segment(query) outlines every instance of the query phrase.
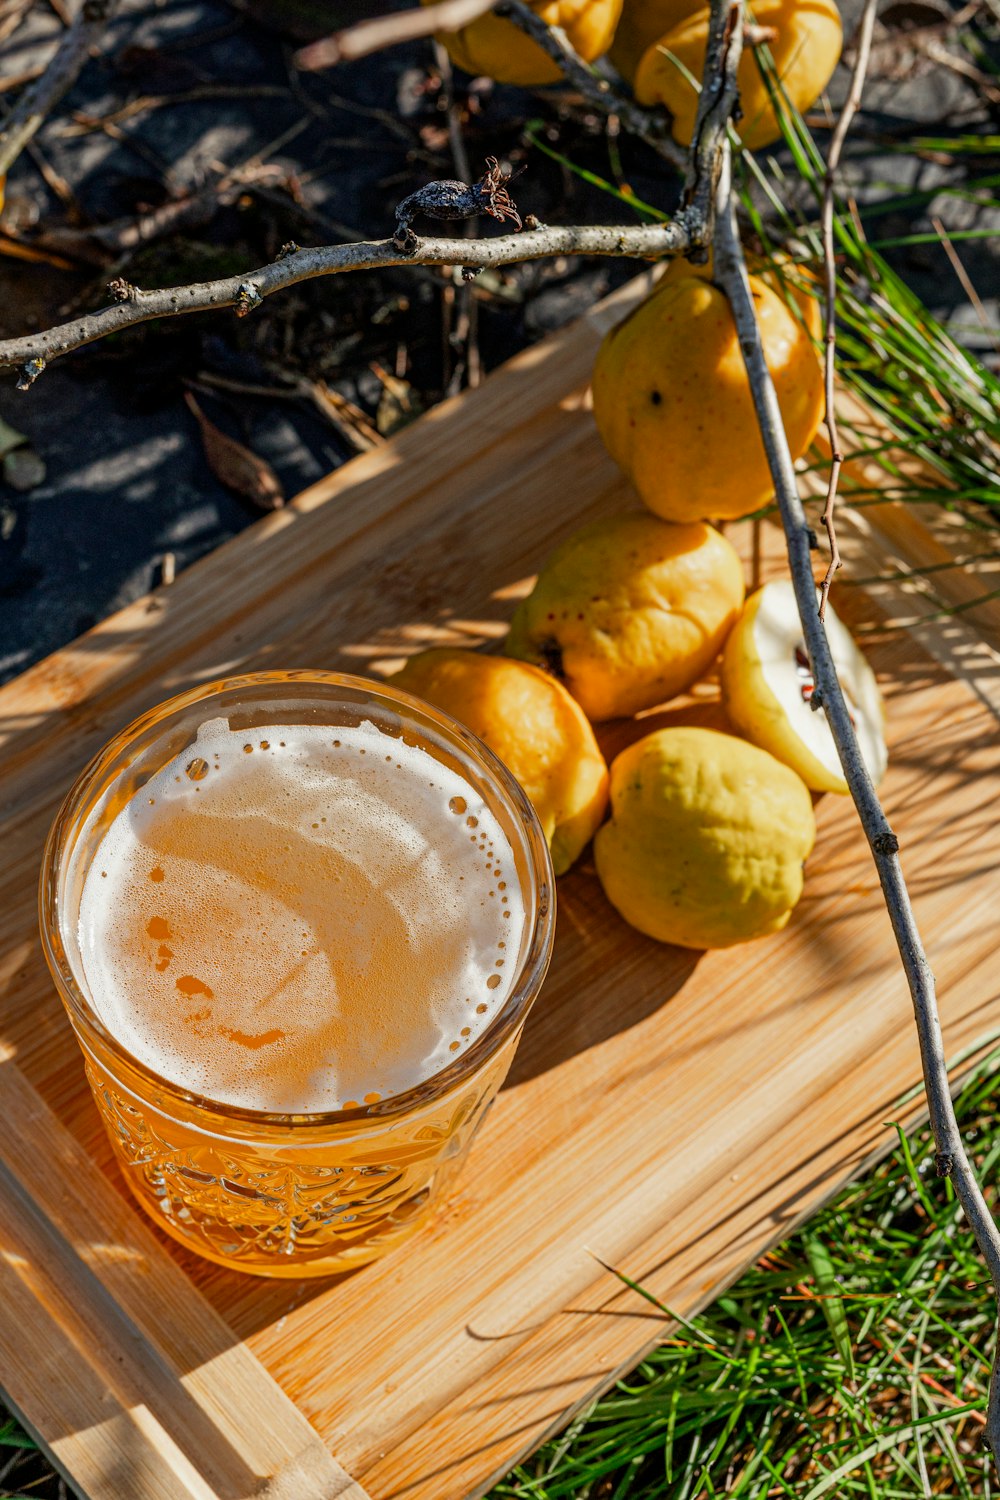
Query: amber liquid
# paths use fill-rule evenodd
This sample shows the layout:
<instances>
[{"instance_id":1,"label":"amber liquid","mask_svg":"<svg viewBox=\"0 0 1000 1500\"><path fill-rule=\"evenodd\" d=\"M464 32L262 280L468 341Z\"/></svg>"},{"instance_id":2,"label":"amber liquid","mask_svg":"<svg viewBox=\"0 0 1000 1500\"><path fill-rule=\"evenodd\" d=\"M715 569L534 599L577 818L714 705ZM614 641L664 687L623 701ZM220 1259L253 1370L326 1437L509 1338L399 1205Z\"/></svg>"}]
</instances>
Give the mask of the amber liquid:
<instances>
[{"instance_id":1,"label":"amber liquid","mask_svg":"<svg viewBox=\"0 0 1000 1500\"><path fill-rule=\"evenodd\" d=\"M476 1073L444 1098L391 1119L379 1131L330 1127L319 1142L291 1125L284 1133L265 1130L247 1121L227 1124L212 1117L201 1106L174 1102L161 1111L139 1086L131 1090L120 1065L113 1070L86 1045L88 1078L125 1179L140 1204L162 1229L191 1251L232 1269L270 1277L295 1278L343 1273L380 1256L418 1229L449 1185L508 1070L519 1036L512 1032Z\"/></svg>"},{"instance_id":2,"label":"amber liquid","mask_svg":"<svg viewBox=\"0 0 1000 1500\"><path fill-rule=\"evenodd\" d=\"M317 1274L367 1260L416 1226L432 1193L451 1175L509 1064L515 1037L451 1094L396 1116L391 1101L431 1079L477 1040L507 997L525 921L511 848L492 814L468 784L423 752L365 726L348 730L275 726L236 735L224 721L210 721L185 756L163 768L94 840L80 906L79 945L92 1003L105 1026L133 1058L194 1097L189 1105L150 1090L140 1071L114 1066L98 1045L88 1047L91 1083L132 1188L166 1230L211 1259L267 1275ZM318 1131L314 1117L386 1104L385 1122L337 1118ZM298 1128L247 1115L259 1111L305 1117Z\"/></svg>"}]
</instances>

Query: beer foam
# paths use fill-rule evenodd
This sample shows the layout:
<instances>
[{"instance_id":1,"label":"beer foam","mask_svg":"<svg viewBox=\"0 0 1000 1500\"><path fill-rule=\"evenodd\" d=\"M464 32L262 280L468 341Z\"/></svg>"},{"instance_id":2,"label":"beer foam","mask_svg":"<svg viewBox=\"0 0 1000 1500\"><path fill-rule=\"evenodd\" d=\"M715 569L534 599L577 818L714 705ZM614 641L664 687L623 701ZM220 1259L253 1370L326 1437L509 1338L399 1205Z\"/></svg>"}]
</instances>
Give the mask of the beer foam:
<instances>
[{"instance_id":1,"label":"beer foam","mask_svg":"<svg viewBox=\"0 0 1000 1500\"><path fill-rule=\"evenodd\" d=\"M202 724L195 743L162 769L119 811L99 842L83 884L78 933L86 991L104 1025L130 1053L162 1076L210 1099L251 1109L305 1114L375 1102L414 1087L463 1054L502 1008L514 979L526 918L511 846L498 821L472 785L427 752L365 722L357 727L271 725L244 732L217 718Z\"/></svg>"}]
</instances>

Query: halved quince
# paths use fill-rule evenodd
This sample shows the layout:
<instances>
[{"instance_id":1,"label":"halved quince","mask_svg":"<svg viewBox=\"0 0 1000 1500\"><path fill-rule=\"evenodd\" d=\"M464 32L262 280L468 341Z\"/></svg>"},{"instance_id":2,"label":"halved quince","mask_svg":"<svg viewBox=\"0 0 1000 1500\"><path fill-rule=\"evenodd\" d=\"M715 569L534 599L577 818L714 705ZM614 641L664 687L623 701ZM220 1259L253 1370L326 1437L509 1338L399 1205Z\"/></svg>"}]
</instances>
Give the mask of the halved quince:
<instances>
[{"instance_id":1,"label":"halved quince","mask_svg":"<svg viewBox=\"0 0 1000 1500\"><path fill-rule=\"evenodd\" d=\"M847 794L848 788L824 710L810 708L814 685L791 582L777 579L753 594L729 637L723 654L721 684L724 706L735 729L793 769L813 791ZM824 617L834 663L852 716L863 760L875 784L884 776L888 758L884 735L884 708L874 672L829 603Z\"/></svg>"},{"instance_id":2,"label":"halved quince","mask_svg":"<svg viewBox=\"0 0 1000 1500\"><path fill-rule=\"evenodd\" d=\"M527 663L456 648L433 648L411 657L391 682L452 715L488 745L520 783L536 811L550 848L555 875L564 873L587 845L602 819L607 802L608 771L590 725L575 699L553 678Z\"/></svg>"},{"instance_id":3,"label":"halved quince","mask_svg":"<svg viewBox=\"0 0 1000 1500\"><path fill-rule=\"evenodd\" d=\"M702 522L676 526L640 511L599 520L581 528L558 547L541 571L531 594L517 607L505 649L508 654L542 667L563 682L592 721L627 716L671 699L695 682L716 658L743 605L744 589L742 565L734 548L717 530Z\"/></svg>"}]
</instances>

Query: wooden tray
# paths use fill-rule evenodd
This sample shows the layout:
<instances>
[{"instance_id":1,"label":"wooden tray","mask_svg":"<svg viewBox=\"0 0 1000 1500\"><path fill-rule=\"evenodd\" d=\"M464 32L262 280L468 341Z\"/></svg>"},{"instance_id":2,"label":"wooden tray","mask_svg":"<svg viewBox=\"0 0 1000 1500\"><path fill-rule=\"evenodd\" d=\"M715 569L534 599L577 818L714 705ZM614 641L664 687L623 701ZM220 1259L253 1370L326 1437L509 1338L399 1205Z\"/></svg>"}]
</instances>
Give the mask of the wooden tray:
<instances>
[{"instance_id":1,"label":"wooden tray","mask_svg":"<svg viewBox=\"0 0 1000 1500\"><path fill-rule=\"evenodd\" d=\"M665 1320L603 1267L617 1266L681 1313L693 1313L893 1137L887 1122L919 1114L917 1051L906 990L863 839L847 800L825 796L804 901L780 938L703 957L646 941L616 918L587 862L562 881L556 958L508 1081L455 1191L427 1234L384 1261L338 1281L266 1283L190 1259L153 1229L124 1196L87 1093L80 1057L40 959L33 894L44 833L69 781L100 743L145 707L189 685L246 667L328 667L375 673L426 642L494 643L551 545L582 521L635 503L595 437L585 385L600 334L637 296L636 284L492 376L480 391L441 406L384 447L356 460L195 567L0 690L0 1082L0 1373L11 1400L80 1491L98 1500L312 1500L335 1496L437 1500L476 1495L663 1334ZM837 584L836 603L865 638L887 691L892 761L884 791L940 986L948 1056L962 1059L998 1036L1000 1005L996 974L998 656L960 620L938 620L935 602L891 579L862 588ZM908 570L906 544L869 509L841 525L852 575L878 577ZM780 540L766 527L755 542L764 575L780 566ZM638 729L617 724L604 736L611 751ZM749 558L755 543L745 527L730 530Z\"/></svg>"}]
</instances>

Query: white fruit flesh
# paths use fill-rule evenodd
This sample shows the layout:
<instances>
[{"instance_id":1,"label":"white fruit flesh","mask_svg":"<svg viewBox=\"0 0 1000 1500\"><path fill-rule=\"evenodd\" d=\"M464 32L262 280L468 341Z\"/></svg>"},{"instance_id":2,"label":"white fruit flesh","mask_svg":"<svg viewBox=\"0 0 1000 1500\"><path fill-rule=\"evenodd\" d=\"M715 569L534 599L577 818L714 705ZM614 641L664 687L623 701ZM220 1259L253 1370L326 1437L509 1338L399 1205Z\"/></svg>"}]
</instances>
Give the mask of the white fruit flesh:
<instances>
[{"instance_id":1,"label":"white fruit flesh","mask_svg":"<svg viewBox=\"0 0 1000 1500\"><path fill-rule=\"evenodd\" d=\"M739 732L795 769L812 790L846 793L848 789L824 709L809 706L814 688L791 583L783 579L766 585L748 603L743 617L728 640L723 661L722 683L727 712ZM866 767L876 784L881 779L887 764L882 700L873 671L843 624L828 605L826 613L827 636Z\"/></svg>"}]
</instances>

